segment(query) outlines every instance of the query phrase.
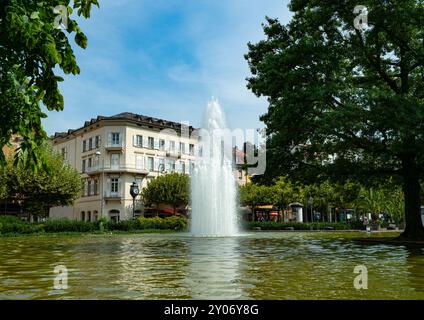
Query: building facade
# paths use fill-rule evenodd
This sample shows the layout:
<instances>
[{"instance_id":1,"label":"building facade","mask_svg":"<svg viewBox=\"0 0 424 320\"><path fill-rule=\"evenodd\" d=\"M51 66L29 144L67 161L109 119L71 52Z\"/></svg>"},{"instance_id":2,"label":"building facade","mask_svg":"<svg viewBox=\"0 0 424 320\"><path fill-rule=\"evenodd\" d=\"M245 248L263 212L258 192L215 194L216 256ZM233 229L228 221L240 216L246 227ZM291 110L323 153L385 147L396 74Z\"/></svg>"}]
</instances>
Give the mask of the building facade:
<instances>
[{"instance_id":1,"label":"building facade","mask_svg":"<svg viewBox=\"0 0 424 320\"><path fill-rule=\"evenodd\" d=\"M102 217L117 220L130 219L133 213L133 200L130 194L130 186L135 181L141 188L145 187L150 180L162 174L177 172L190 174L194 168L195 154L197 146L197 137L193 135L194 128L182 125L178 123L130 113L123 113L110 117L104 117L100 116L85 123L83 127L63 133L56 133L52 140L53 148L58 151L69 164L80 172L84 187L82 195L72 207L55 207L50 210L50 216L54 218L66 218L87 221L94 221ZM136 215L141 214L143 208L136 205Z\"/></svg>"}]
</instances>

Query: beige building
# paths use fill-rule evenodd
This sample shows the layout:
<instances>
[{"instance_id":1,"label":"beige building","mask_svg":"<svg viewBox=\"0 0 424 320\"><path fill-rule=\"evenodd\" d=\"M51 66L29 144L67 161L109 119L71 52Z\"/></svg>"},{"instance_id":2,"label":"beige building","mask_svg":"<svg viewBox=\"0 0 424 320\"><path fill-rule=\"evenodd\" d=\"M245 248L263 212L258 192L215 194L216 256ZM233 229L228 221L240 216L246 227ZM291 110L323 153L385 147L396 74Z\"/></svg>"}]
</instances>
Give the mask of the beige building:
<instances>
[{"instance_id":1,"label":"beige building","mask_svg":"<svg viewBox=\"0 0 424 320\"><path fill-rule=\"evenodd\" d=\"M197 146L197 137L192 135L194 128L182 125L178 123L130 113L122 113L117 115L109 117L100 116L85 123L83 127L63 133L56 133L53 139L53 148L62 153L64 159L80 172L84 183L84 188L82 196L72 207L56 207L51 209L50 216L54 218L67 218L88 221L94 221L102 217L119 220L132 218L133 202L130 192L130 186L135 180L142 188L146 186L149 180L166 173L175 172L190 174L194 167L195 153ZM143 208L136 206L136 214L140 214Z\"/></svg>"}]
</instances>

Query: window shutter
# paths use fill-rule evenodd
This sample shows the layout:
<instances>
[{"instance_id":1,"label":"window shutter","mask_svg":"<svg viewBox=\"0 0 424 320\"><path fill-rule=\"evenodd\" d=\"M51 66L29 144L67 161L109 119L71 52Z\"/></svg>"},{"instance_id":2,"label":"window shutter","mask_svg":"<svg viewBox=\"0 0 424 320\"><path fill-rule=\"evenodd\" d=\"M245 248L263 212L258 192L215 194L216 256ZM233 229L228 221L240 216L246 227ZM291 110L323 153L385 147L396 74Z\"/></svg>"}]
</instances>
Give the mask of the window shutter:
<instances>
[{"instance_id":1,"label":"window shutter","mask_svg":"<svg viewBox=\"0 0 424 320\"><path fill-rule=\"evenodd\" d=\"M159 148L159 140L156 138L154 138L154 149L158 150Z\"/></svg>"},{"instance_id":2,"label":"window shutter","mask_svg":"<svg viewBox=\"0 0 424 320\"><path fill-rule=\"evenodd\" d=\"M122 188L121 184L122 182L121 178L118 178L118 194L121 195L122 193Z\"/></svg>"},{"instance_id":3,"label":"window shutter","mask_svg":"<svg viewBox=\"0 0 424 320\"><path fill-rule=\"evenodd\" d=\"M147 158L147 156L142 157L144 158L144 168L142 169L147 170L148 169Z\"/></svg>"},{"instance_id":4,"label":"window shutter","mask_svg":"<svg viewBox=\"0 0 424 320\"><path fill-rule=\"evenodd\" d=\"M148 148L148 138L143 136L142 141L143 139L143 146L144 148Z\"/></svg>"},{"instance_id":5,"label":"window shutter","mask_svg":"<svg viewBox=\"0 0 424 320\"><path fill-rule=\"evenodd\" d=\"M158 171L159 159L158 158L154 158L154 171Z\"/></svg>"},{"instance_id":6,"label":"window shutter","mask_svg":"<svg viewBox=\"0 0 424 320\"><path fill-rule=\"evenodd\" d=\"M106 187L107 193L105 191L105 196L111 192L111 179L109 178L107 178L107 189Z\"/></svg>"},{"instance_id":7,"label":"window shutter","mask_svg":"<svg viewBox=\"0 0 424 320\"><path fill-rule=\"evenodd\" d=\"M111 146L112 144L112 133L108 133L108 146Z\"/></svg>"},{"instance_id":8,"label":"window shutter","mask_svg":"<svg viewBox=\"0 0 424 320\"><path fill-rule=\"evenodd\" d=\"M133 135L133 146L136 147L137 145L137 135Z\"/></svg>"}]
</instances>

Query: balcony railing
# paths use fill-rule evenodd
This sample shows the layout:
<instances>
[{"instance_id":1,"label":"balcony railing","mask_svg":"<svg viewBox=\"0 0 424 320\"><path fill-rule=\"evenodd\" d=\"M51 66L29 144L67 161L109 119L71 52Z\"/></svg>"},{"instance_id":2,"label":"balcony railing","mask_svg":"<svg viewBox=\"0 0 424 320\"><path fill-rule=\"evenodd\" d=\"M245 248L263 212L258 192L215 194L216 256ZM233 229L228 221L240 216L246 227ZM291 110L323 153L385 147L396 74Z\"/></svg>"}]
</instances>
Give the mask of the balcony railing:
<instances>
[{"instance_id":1,"label":"balcony railing","mask_svg":"<svg viewBox=\"0 0 424 320\"><path fill-rule=\"evenodd\" d=\"M123 141L121 141L116 143L112 142L108 142L105 146L105 149L108 150L119 150L123 148Z\"/></svg>"},{"instance_id":2,"label":"balcony railing","mask_svg":"<svg viewBox=\"0 0 424 320\"><path fill-rule=\"evenodd\" d=\"M121 199L122 197L122 190L120 190L116 192L109 191L105 191L104 194L104 198L107 199Z\"/></svg>"}]
</instances>

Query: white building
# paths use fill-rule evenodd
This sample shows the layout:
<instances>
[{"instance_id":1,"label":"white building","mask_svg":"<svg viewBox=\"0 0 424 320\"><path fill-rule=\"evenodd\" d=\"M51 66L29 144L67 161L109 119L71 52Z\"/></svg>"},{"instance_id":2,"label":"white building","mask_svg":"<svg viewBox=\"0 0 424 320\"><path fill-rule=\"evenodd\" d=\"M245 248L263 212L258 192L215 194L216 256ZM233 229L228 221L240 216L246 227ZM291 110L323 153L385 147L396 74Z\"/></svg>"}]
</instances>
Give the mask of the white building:
<instances>
[{"instance_id":1,"label":"white building","mask_svg":"<svg viewBox=\"0 0 424 320\"><path fill-rule=\"evenodd\" d=\"M50 210L50 216L54 218L65 218L88 221L94 221L102 217L114 219L127 219L132 217L133 207L133 201L130 192L130 186L135 180L140 187L145 187L150 179L169 172L177 172L190 174L194 166L195 154L197 147L197 137L192 135L194 128L182 125L178 123L130 113L123 113L109 117L100 116L85 123L83 127L63 133L56 133L52 141L54 149L62 153L65 160L80 172L84 183L83 196L77 200L74 206L68 207L55 207Z\"/></svg>"}]
</instances>

